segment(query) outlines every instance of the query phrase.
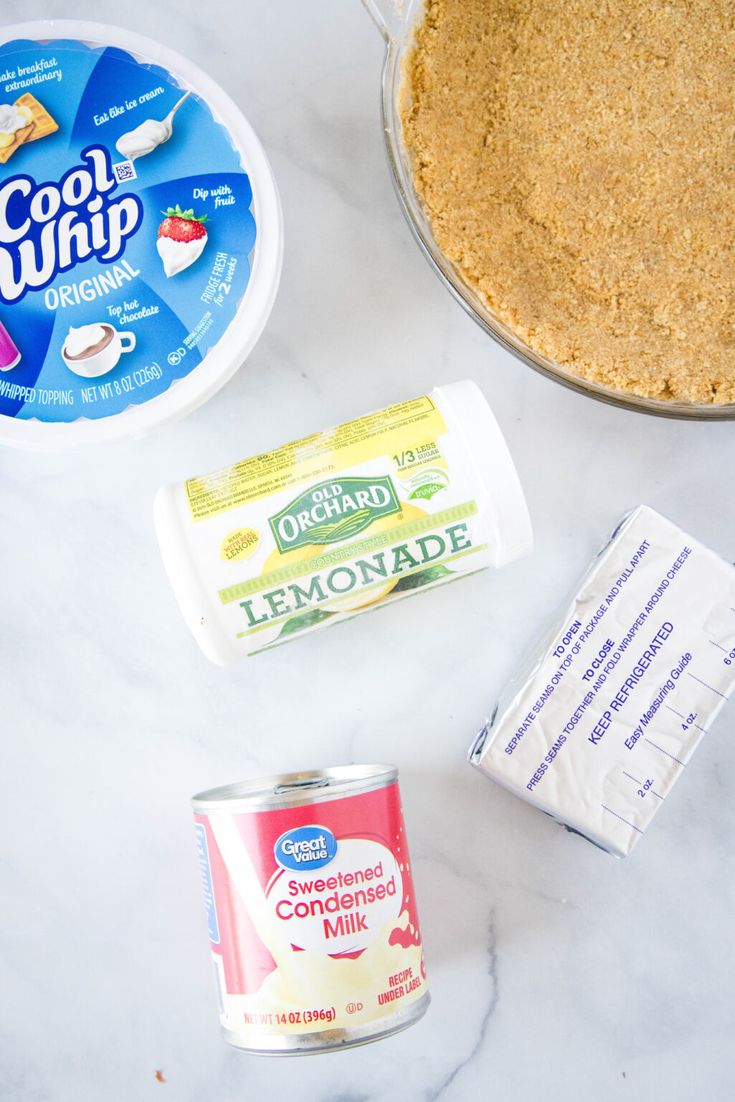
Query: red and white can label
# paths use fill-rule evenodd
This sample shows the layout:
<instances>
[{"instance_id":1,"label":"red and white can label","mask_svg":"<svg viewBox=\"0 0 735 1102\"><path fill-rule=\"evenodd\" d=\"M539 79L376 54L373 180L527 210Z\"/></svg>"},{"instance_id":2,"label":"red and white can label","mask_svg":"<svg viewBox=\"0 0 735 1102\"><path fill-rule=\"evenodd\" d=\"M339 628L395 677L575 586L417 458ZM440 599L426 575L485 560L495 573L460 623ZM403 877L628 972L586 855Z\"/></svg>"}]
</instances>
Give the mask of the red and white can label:
<instances>
[{"instance_id":1,"label":"red and white can label","mask_svg":"<svg viewBox=\"0 0 735 1102\"><path fill-rule=\"evenodd\" d=\"M418 999L426 990L425 968L397 782L378 789L293 808L245 812L218 811L194 816L210 938L218 985L222 1026L256 1048L265 1035L310 1033L359 1026L388 1017Z\"/></svg>"}]
</instances>

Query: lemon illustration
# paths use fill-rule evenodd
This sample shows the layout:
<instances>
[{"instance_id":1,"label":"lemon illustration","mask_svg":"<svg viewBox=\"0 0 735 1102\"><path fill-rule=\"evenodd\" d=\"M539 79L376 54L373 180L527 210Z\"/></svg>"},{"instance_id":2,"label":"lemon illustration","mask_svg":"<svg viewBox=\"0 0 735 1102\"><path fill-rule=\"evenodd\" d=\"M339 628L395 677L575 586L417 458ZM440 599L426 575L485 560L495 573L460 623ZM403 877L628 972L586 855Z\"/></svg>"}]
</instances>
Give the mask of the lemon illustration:
<instances>
[{"instance_id":1,"label":"lemon illustration","mask_svg":"<svg viewBox=\"0 0 735 1102\"><path fill-rule=\"evenodd\" d=\"M367 593L363 590L340 597L335 597L321 603L320 607L336 612L356 612L374 605L384 599L392 590L399 580L399 576L387 580L376 588L371 588ZM282 553L276 548L268 558L263 567L262 574L266 575L270 571L290 566L328 552L340 544L302 546ZM400 512L380 517L361 533L359 539L370 538L427 515L425 511L411 504L402 503ZM305 578L295 579L303 584Z\"/></svg>"}]
</instances>

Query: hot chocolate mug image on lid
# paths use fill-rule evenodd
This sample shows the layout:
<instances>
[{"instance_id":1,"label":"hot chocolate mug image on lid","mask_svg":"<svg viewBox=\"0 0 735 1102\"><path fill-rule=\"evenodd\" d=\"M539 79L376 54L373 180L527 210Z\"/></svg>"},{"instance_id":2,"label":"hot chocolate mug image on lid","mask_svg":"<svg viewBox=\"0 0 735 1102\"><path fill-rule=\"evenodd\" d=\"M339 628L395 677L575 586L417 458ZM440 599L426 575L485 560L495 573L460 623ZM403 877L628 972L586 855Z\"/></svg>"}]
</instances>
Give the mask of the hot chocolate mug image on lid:
<instances>
[{"instance_id":1,"label":"hot chocolate mug image on lid","mask_svg":"<svg viewBox=\"0 0 735 1102\"><path fill-rule=\"evenodd\" d=\"M123 353L131 352L136 347L136 338L133 332L119 332L112 326L106 323L86 325L78 329L71 328L62 349L62 357L68 369L81 377L96 378L107 374L116 367Z\"/></svg>"},{"instance_id":2,"label":"hot chocolate mug image on lid","mask_svg":"<svg viewBox=\"0 0 735 1102\"><path fill-rule=\"evenodd\" d=\"M133 435L193 410L218 390L247 358L266 324L279 284L283 247L282 216L274 179L262 146L240 110L214 82L191 63L161 45L120 28L77 21L43 21L0 28L0 442L26 448L53 449Z\"/></svg>"}]
</instances>

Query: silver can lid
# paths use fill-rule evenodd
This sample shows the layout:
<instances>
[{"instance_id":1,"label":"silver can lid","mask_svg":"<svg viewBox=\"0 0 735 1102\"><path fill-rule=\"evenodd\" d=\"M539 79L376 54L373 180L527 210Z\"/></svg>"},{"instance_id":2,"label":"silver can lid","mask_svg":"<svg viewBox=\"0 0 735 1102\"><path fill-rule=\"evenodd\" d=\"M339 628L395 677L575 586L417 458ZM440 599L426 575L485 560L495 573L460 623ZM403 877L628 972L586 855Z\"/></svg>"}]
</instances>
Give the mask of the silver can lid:
<instances>
[{"instance_id":1,"label":"silver can lid","mask_svg":"<svg viewBox=\"0 0 735 1102\"><path fill-rule=\"evenodd\" d=\"M209 789L192 796L192 804L196 812L231 811L257 811L307 805L381 788L395 782L398 777L397 767L381 764L338 766L324 769L272 775Z\"/></svg>"}]
</instances>

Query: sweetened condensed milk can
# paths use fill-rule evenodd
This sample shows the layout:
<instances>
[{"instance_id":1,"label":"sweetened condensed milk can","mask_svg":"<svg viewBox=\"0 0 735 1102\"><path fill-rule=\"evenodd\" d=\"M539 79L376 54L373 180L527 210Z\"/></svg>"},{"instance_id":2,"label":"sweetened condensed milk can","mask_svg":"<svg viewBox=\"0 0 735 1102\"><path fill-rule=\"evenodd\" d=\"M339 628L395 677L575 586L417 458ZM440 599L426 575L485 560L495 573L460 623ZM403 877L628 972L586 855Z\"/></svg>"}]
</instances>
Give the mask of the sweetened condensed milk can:
<instances>
[{"instance_id":1,"label":"sweetened condensed milk can","mask_svg":"<svg viewBox=\"0 0 735 1102\"><path fill-rule=\"evenodd\" d=\"M222 1029L226 1040L240 1049L259 1054L288 1055L329 1051L374 1041L406 1027L422 1016L430 1003L396 768L372 766L349 766L269 777L202 792L193 798L195 826Z\"/></svg>"}]
</instances>

